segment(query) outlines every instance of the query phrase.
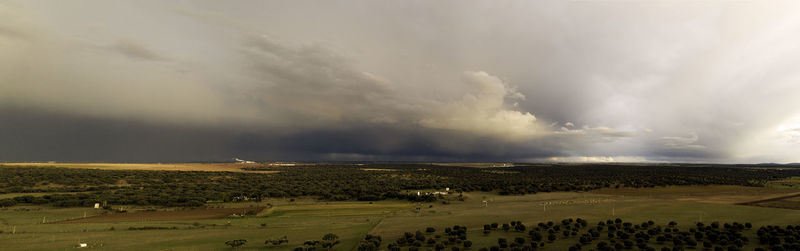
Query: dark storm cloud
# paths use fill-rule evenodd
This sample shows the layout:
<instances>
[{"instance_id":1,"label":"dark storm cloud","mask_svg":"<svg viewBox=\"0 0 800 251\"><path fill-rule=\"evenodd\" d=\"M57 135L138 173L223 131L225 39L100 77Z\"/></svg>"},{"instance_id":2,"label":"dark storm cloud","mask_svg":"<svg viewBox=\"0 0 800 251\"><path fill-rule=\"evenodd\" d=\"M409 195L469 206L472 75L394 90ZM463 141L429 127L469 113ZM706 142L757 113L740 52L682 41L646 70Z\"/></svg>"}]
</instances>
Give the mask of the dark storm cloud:
<instances>
[{"instance_id":1,"label":"dark storm cloud","mask_svg":"<svg viewBox=\"0 0 800 251\"><path fill-rule=\"evenodd\" d=\"M0 148L0 161L41 161L58 160L81 161L141 161L150 162L195 160L199 161L220 160L227 160L232 153L227 146L235 136L229 132L178 126L153 125L139 121L105 119L26 109L5 108L0 110Z\"/></svg>"},{"instance_id":2,"label":"dark storm cloud","mask_svg":"<svg viewBox=\"0 0 800 251\"><path fill-rule=\"evenodd\" d=\"M456 132L432 130L411 130L380 125L371 127L355 126L346 130L307 130L285 134L286 128L263 128L256 131L244 128L198 128L187 126L163 125L129 120L107 119L68 115L52 112L23 109L5 108L0 111L0 161L47 161L52 160L93 161L163 162L186 161L228 161L232 156L261 160L328 160L343 161L366 160L387 160L454 161L466 159L486 161L497 161L530 156L546 157L560 153L548 150L532 152L525 148L489 138L476 137ZM456 154L451 147L443 146L442 142L479 145Z\"/></svg>"},{"instance_id":3,"label":"dark storm cloud","mask_svg":"<svg viewBox=\"0 0 800 251\"><path fill-rule=\"evenodd\" d=\"M475 160L797 162L799 114L793 107L800 107L800 76L795 72L800 62L800 24L795 3L721 2L531 2L527 1L391 2L356 1L336 2L194 2L190 5L159 2L56 2L19 1L0 3L0 105L3 111L0 160L116 160L147 161L226 160L234 156L265 160Z\"/></svg>"}]
</instances>

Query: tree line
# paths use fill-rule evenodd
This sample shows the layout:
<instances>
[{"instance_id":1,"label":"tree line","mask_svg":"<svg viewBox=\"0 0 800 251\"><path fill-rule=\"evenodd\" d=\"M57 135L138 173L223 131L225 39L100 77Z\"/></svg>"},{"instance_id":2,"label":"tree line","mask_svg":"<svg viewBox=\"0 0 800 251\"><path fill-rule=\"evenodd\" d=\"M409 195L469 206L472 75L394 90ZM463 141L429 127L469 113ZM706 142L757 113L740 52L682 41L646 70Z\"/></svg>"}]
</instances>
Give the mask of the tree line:
<instances>
[{"instance_id":1,"label":"tree line","mask_svg":"<svg viewBox=\"0 0 800 251\"><path fill-rule=\"evenodd\" d=\"M357 165L335 164L286 167L247 168L254 171L265 170L280 171L272 174L239 172L113 170L80 169L51 167L2 167L0 174L0 194L15 193L52 193L42 196L23 195L0 200L0 206L11 206L19 203L46 204L64 207L87 206L104 201L110 204L191 207L217 201L258 201L266 198L310 196L325 200L356 200L369 201L391 199L418 201L436 201L437 195L417 195L418 190L443 190L448 187L452 193L476 191L493 191L502 195L562 191L584 191L612 187L648 187L678 185L726 185L761 186L767 181L800 175L800 169L743 168L738 166L710 165L532 165L497 168L480 168L418 164L389 163Z\"/></svg>"}]
</instances>

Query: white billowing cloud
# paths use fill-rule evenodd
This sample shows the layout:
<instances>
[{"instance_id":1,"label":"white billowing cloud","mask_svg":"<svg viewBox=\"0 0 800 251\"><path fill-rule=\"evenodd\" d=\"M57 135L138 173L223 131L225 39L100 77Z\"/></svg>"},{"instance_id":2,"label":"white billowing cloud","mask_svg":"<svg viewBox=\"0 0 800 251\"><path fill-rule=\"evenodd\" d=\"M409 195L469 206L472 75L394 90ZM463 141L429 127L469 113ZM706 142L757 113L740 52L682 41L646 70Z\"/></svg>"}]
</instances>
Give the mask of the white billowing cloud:
<instances>
[{"instance_id":1,"label":"white billowing cloud","mask_svg":"<svg viewBox=\"0 0 800 251\"><path fill-rule=\"evenodd\" d=\"M699 140L699 136L694 132L688 137L678 137L672 136L662 137L661 139L666 147L677 149L703 149L707 146L700 145L695 143Z\"/></svg>"},{"instance_id":2,"label":"white billowing cloud","mask_svg":"<svg viewBox=\"0 0 800 251\"><path fill-rule=\"evenodd\" d=\"M784 134L786 135L787 141L787 142L795 144L800 144L800 127L796 128L794 128L783 130Z\"/></svg>"},{"instance_id":3,"label":"white billowing cloud","mask_svg":"<svg viewBox=\"0 0 800 251\"><path fill-rule=\"evenodd\" d=\"M784 159L788 162L800 163L800 153L796 150L800 148L800 115L795 115L783 121L782 121L775 126L766 128L749 136L742 139L742 143L736 145L731 151L736 154L758 162L773 162L777 159Z\"/></svg>"},{"instance_id":4,"label":"white billowing cloud","mask_svg":"<svg viewBox=\"0 0 800 251\"><path fill-rule=\"evenodd\" d=\"M529 140L546 132L532 113L515 110L516 102L525 100L525 96L509 84L484 71L464 71L459 83L448 83L464 93L460 98L445 100L434 99L419 95L410 95L399 92L396 83L371 73L358 70L348 58L321 44L290 45L267 36L259 36L248 39L247 46L242 52L250 63L250 72L254 78L252 84L241 88L242 94L267 106L282 106L292 110L288 114L324 121L348 121L378 123L403 123L417 124L427 128L449 130L515 141Z\"/></svg>"},{"instance_id":5,"label":"white billowing cloud","mask_svg":"<svg viewBox=\"0 0 800 251\"><path fill-rule=\"evenodd\" d=\"M351 58L323 44L305 43L295 44L263 35L249 37L240 52L244 55L248 79L231 89L236 100L231 101L247 109L264 108L258 111L271 119L265 123L283 123L306 129L339 128L355 124L377 124L442 131L531 147L531 143L557 136L561 141L558 146L545 146L537 145L529 150L541 151L543 147L558 149L590 143L614 142L621 138L631 137L632 133L603 126L587 127L564 134L544 125L532 113L519 110L518 102L525 101L525 96L512 85L484 71L465 71L451 83L442 83L454 88L462 96L455 98L438 98L434 95L413 94L401 89L402 84L360 69ZM460 154L474 153L477 142L466 143L451 139L436 139L434 144L445 151ZM503 152L482 153L503 156ZM312 123L297 123L305 120Z\"/></svg>"},{"instance_id":6,"label":"white billowing cloud","mask_svg":"<svg viewBox=\"0 0 800 251\"><path fill-rule=\"evenodd\" d=\"M461 99L446 103L441 103L441 107L435 108L429 116L420 120L419 124L426 127L440 129L456 130L517 140L528 140L532 137L543 132L534 115L530 113L513 110L507 101L524 100L525 96L500 79L485 72L478 72L464 72L464 78L465 86L468 91Z\"/></svg>"}]
</instances>

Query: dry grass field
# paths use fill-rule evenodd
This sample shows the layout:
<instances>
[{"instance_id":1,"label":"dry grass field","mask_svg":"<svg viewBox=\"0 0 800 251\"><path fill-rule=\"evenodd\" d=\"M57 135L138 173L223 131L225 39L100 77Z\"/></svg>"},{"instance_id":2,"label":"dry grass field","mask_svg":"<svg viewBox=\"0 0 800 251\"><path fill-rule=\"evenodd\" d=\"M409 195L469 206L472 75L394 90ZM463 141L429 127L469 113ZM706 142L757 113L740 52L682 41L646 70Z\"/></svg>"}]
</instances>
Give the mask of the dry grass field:
<instances>
[{"instance_id":1,"label":"dry grass field","mask_svg":"<svg viewBox=\"0 0 800 251\"><path fill-rule=\"evenodd\" d=\"M792 210L721 203L717 200L710 199L706 193L713 191L727 194L736 192L741 187L725 186L710 186L708 187L671 187L661 191L660 197L653 196L650 189L620 191L623 195L616 195L591 192L563 192L513 196L499 196L489 193L468 193L469 199L463 202L453 202L447 205L436 203L419 204L420 210L412 210L402 211L384 219L369 233L380 235L391 240L397 238L402 232L414 229L423 229L428 226L440 228L456 225L466 226L470 230L469 234L476 246L490 246L500 237L513 237L495 233L486 236L481 233L482 225L495 222L502 223L519 220L528 225L549 221L559 221L566 218L583 218L592 222L619 217L634 222L653 220L661 224L671 221L677 221L687 227L697 222L753 222L753 224L800 224L800 210ZM768 197L779 193L771 189L757 188L744 188L750 191L751 195L742 199L752 198L753 194L762 193ZM575 241L557 242L551 245L547 250L564 250ZM690 193L696 189L703 189L705 192Z\"/></svg>"},{"instance_id":2,"label":"dry grass field","mask_svg":"<svg viewBox=\"0 0 800 251\"><path fill-rule=\"evenodd\" d=\"M251 171L243 170L243 168L265 168L269 165L255 163L251 164L229 163L46 163L0 163L0 166L30 166L53 167L78 168L112 170L153 170L176 171L204 171L217 172L221 171L234 172L263 173L276 173L280 171L265 170Z\"/></svg>"},{"instance_id":3,"label":"dry grass field","mask_svg":"<svg viewBox=\"0 0 800 251\"><path fill-rule=\"evenodd\" d=\"M267 238L286 235L290 241L288 245L267 250L292 250L306 240L319 238L329 232L338 234L343 242L333 250L352 250L366 233L381 235L386 245L402 234L431 227L441 230L456 225L467 226L469 238L478 247L493 245L499 237L514 237L515 233L498 232L487 235L481 233L482 225L494 222L503 223L518 219L529 226L541 222L581 217L592 222L619 217L634 222L653 220L660 224L675 220L685 227L698 222L751 222L755 225L800 224L800 210L740 205L735 203L758 197L765 199L795 193L799 190L787 188L720 186L692 186L637 189L612 189L589 192L560 192L510 196L479 192L465 193L465 201L450 200L446 205L440 202L422 203L391 200L370 203L353 201L330 202L307 198L276 198L256 203L222 203L216 206L230 208L176 211L172 208L162 208L157 212L143 212L120 214L103 214L101 210L78 208L58 208L23 205L0 209L0 246L23 246L30 250L68 250L81 241L102 249L149 250L228 250L223 243L232 239L247 239L248 243L236 250L264 250L263 241ZM547 250L563 250L577 241L575 237L550 243ZM242 217L227 217L231 214L256 207L267 208L254 216ZM64 221L59 224L41 224L45 216L49 222ZM82 217L87 212L90 217L76 220L63 221ZM724 199L714 199L713 194L719 194ZM11 235L12 227L16 227L16 233ZM747 235L753 240L753 230Z\"/></svg>"},{"instance_id":4,"label":"dry grass field","mask_svg":"<svg viewBox=\"0 0 800 251\"><path fill-rule=\"evenodd\" d=\"M713 186L675 186L648 188L636 188L602 189L589 192L595 194L623 196L643 196L658 199L662 199L708 203L723 204L735 204L744 203L752 201L768 199L790 195L800 194L800 190L770 187L754 187L732 186L717 185Z\"/></svg>"}]
</instances>

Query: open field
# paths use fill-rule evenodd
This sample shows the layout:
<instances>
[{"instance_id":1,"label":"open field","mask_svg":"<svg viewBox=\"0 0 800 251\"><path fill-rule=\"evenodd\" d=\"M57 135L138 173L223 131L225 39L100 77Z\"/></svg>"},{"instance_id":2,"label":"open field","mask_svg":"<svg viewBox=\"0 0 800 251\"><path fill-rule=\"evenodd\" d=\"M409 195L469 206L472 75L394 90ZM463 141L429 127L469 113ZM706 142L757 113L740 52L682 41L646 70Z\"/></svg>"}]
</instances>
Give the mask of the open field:
<instances>
[{"instance_id":1,"label":"open field","mask_svg":"<svg viewBox=\"0 0 800 251\"><path fill-rule=\"evenodd\" d=\"M243 249L253 250L263 246L263 242L266 238L287 235L290 241L289 245L274 250L283 250L300 245L306 240L317 239L330 232L336 233L342 242L339 246L351 248L356 245L360 238L384 217L392 212L408 207L406 202L380 202L371 204L364 202L321 203L311 199L298 199L293 202L286 200L273 200L259 205L273 204L273 211L254 217L222 217L211 219L201 219L187 220L176 214L170 214L176 218L155 221L115 222L73 222L61 224L42 224L42 217L46 217L48 222L82 217L86 211L90 216L99 214L97 210L81 208L64 209L33 206L18 206L0 209L0 244L6 246L23 247L27 250L70 250L78 243L88 243L90 246L116 250L161 250L165 249L180 250L225 250L224 241L234 239L246 239L250 241ZM243 206L239 204L257 205L252 203L226 203L220 206ZM12 234L14 227L17 233ZM331 209L337 213L331 214Z\"/></svg>"},{"instance_id":2,"label":"open field","mask_svg":"<svg viewBox=\"0 0 800 251\"><path fill-rule=\"evenodd\" d=\"M766 186L774 187L779 188L799 188L800 186L800 177L789 177L785 179L774 180L767 182Z\"/></svg>"},{"instance_id":3,"label":"open field","mask_svg":"<svg viewBox=\"0 0 800 251\"><path fill-rule=\"evenodd\" d=\"M224 218L233 215L244 215L248 213L255 214L262 211L265 207L245 207L243 208L210 208L202 209L149 211L128 213L111 213L83 218L78 218L55 222L60 224L77 223L102 223L125 222L140 222L163 221L179 221L205 219L215 219Z\"/></svg>"},{"instance_id":4,"label":"open field","mask_svg":"<svg viewBox=\"0 0 800 251\"><path fill-rule=\"evenodd\" d=\"M515 165L512 163L491 163L473 162L470 162L466 163L430 163L437 166L465 167L480 168L486 168L507 167L512 167Z\"/></svg>"},{"instance_id":5,"label":"open field","mask_svg":"<svg viewBox=\"0 0 800 251\"><path fill-rule=\"evenodd\" d=\"M469 239L478 247L494 245L498 237L511 238L525 234L497 231L487 235L481 233L483 224L502 223L518 220L531 227L538 222L557 221L567 218L582 218L594 223L601 220L619 218L633 222L652 220L664 226L668 221L678 221L680 226L687 227L697 222L751 222L757 226L767 224L779 225L800 224L800 210L794 210L738 205L731 202L753 198L760 194L765 198L797 192L793 189L758 188L730 186L708 186L704 187L672 187L648 189L611 189L594 192L560 192L507 196L499 196L493 193L475 192L465 193L465 201L448 200L448 205L438 202L420 203L392 200L373 202L329 202L306 198L268 200L258 203L222 203L220 207L272 206L255 216L230 218L222 214L203 219L190 219L179 214L194 211L150 212L159 217L128 221L123 214L101 215L97 210L81 208L60 208L21 205L0 209L0 246L23 246L31 250L67 250L81 242L105 249L156 250L227 250L223 241L234 239L247 239L249 243L238 249L249 250L264 249L263 241L267 238L287 235L290 244L268 250L290 250L310 239L318 239L328 232L337 234L343 242L333 250L352 250L366 233L383 236L383 246L393 241L405 232L424 231L426 227L435 227L437 231L455 225L467 226ZM563 250L576 242L577 236L549 243L546 250ZM744 197L736 199L713 200L708 197L714 193L728 195L742 192ZM82 217L87 212L91 215L99 215L61 224L41 224L44 216L50 222ZM754 229L746 234L755 242ZM241 209L221 208L225 210L241 211ZM134 218L141 213L128 213ZM119 217L116 221L106 217Z\"/></svg>"},{"instance_id":6,"label":"open field","mask_svg":"<svg viewBox=\"0 0 800 251\"><path fill-rule=\"evenodd\" d=\"M45 162L39 163L0 163L0 167L5 166L50 167L82 168L87 169L116 170L152 170L175 171L199 171L218 172L222 171L233 172L264 173L276 173L280 171L268 170L247 171L242 168L267 168L267 164L251 164L229 163L49 163Z\"/></svg>"},{"instance_id":7,"label":"open field","mask_svg":"<svg viewBox=\"0 0 800 251\"><path fill-rule=\"evenodd\" d=\"M481 225L495 222L500 223L519 220L529 225L544 221L559 221L566 218L583 218L592 222L620 217L626 220L637 222L652 220L663 223L674 220L688 225L699 221L706 222L718 221L722 222L747 221L763 224L800 224L800 211L702 202L651 198L646 193L623 196L583 193L567 192L517 196L498 196L475 194L470 195L487 199L488 205L484 206L480 199L446 205L436 205L432 208L423 210L419 213L410 213L384 219L371 233L397 238L397 233L405 229L429 225L442 227L457 224L476 230L474 235L480 236Z\"/></svg>"},{"instance_id":8,"label":"open field","mask_svg":"<svg viewBox=\"0 0 800 251\"><path fill-rule=\"evenodd\" d=\"M602 189L591 191L589 193L599 194L625 196L644 196L656 199L664 199L684 201L691 201L707 203L724 204L731 204L744 203L753 201L800 194L800 190L769 187L718 186L669 186L665 187L645 188L637 188Z\"/></svg>"}]
</instances>

